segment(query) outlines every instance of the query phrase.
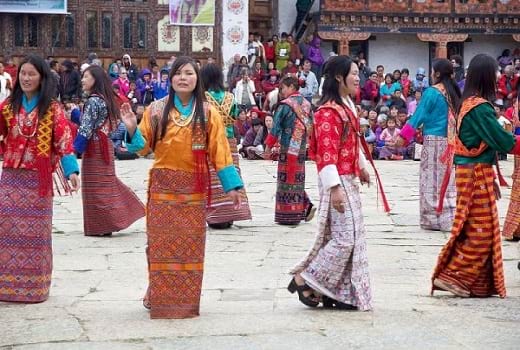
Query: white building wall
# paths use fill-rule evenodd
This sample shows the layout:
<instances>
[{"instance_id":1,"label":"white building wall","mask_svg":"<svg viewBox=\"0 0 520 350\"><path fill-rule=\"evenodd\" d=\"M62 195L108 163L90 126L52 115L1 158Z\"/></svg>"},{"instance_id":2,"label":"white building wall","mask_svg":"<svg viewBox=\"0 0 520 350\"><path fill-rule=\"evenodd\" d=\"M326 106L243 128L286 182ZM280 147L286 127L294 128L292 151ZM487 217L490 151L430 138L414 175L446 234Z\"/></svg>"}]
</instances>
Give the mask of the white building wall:
<instances>
[{"instance_id":1,"label":"white building wall","mask_svg":"<svg viewBox=\"0 0 520 350\"><path fill-rule=\"evenodd\" d=\"M520 47L520 43L513 40L512 36L510 35L471 35L471 42L464 42L464 66L469 65L470 60L476 55L482 53L488 54L495 58L499 57L504 49L510 49L512 52L515 48Z\"/></svg>"},{"instance_id":2,"label":"white building wall","mask_svg":"<svg viewBox=\"0 0 520 350\"><path fill-rule=\"evenodd\" d=\"M428 42L423 42L419 40L415 34L375 34L377 40L369 40L368 57L368 65L374 71L379 64L385 66L385 73L391 73L396 69L408 68L410 72L410 77L412 80L415 75L416 70L420 67L424 68L428 71L429 59L429 46Z\"/></svg>"},{"instance_id":3,"label":"white building wall","mask_svg":"<svg viewBox=\"0 0 520 350\"><path fill-rule=\"evenodd\" d=\"M296 0L278 0L278 18L279 24L278 22L279 33L285 32L289 33L293 27L295 23L297 11L295 6L296 4ZM315 12L319 10L320 1L316 0L313 5L311 12Z\"/></svg>"}]
</instances>

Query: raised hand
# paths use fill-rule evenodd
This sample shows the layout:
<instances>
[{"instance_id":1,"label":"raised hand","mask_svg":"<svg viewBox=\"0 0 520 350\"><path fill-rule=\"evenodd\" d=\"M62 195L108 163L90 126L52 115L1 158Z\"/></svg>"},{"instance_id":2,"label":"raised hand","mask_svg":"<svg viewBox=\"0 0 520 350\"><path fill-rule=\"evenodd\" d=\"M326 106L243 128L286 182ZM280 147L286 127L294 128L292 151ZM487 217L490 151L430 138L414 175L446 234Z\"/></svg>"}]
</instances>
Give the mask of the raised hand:
<instances>
[{"instance_id":1,"label":"raised hand","mask_svg":"<svg viewBox=\"0 0 520 350\"><path fill-rule=\"evenodd\" d=\"M121 115L121 119L125 125L128 133L131 137L133 135L137 126L137 118L132 109L129 103L125 103L121 105L120 111Z\"/></svg>"}]
</instances>

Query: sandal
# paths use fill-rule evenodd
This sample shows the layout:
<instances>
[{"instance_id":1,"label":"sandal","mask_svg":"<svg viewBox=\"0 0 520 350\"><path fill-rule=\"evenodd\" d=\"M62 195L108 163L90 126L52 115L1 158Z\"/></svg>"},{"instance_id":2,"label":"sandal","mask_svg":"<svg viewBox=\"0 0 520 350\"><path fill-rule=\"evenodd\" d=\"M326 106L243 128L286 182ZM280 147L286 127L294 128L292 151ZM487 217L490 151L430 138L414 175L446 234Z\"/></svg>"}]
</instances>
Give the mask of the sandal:
<instances>
[{"instance_id":1,"label":"sandal","mask_svg":"<svg viewBox=\"0 0 520 350\"><path fill-rule=\"evenodd\" d=\"M299 301L303 303L305 305L311 307L316 307L319 305L319 301L317 301L313 298L314 294L308 295L310 296L305 296L304 293L306 291L310 291L313 289L306 284L305 284L301 286L296 283L295 278L293 278L290 283L287 289L292 294L296 292L298 292Z\"/></svg>"},{"instance_id":2,"label":"sandal","mask_svg":"<svg viewBox=\"0 0 520 350\"><path fill-rule=\"evenodd\" d=\"M461 297L466 298L470 297L470 292L463 289L459 287L454 284L444 281L438 278L437 278L433 280L433 285L441 290L449 292L457 296Z\"/></svg>"}]
</instances>

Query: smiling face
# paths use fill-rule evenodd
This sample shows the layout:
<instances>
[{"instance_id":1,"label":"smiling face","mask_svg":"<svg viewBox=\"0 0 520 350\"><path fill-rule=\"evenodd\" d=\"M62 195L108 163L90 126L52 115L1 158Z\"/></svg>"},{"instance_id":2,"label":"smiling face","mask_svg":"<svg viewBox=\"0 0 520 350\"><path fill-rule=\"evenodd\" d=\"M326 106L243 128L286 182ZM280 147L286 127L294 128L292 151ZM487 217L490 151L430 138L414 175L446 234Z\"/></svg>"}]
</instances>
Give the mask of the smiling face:
<instances>
[{"instance_id":1,"label":"smiling face","mask_svg":"<svg viewBox=\"0 0 520 350\"><path fill-rule=\"evenodd\" d=\"M24 93L29 94L39 91L41 79L41 75L35 67L35 66L30 63L26 63L21 66L19 73L19 77L20 83L21 88Z\"/></svg>"},{"instance_id":2,"label":"smiling face","mask_svg":"<svg viewBox=\"0 0 520 350\"><path fill-rule=\"evenodd\" d=\"M92 91L90 90L94 87L95 81L95 80L91 73L89 71L85 71L81 80L83 90L87 92Z\"/></svg>"},{"instance_id":3,"label":"smiling face","mask_svg":"<svg viewBox=\"0 0 520 350\"><path fill-rule=\"evenodd\" d=\"M339 83L340 95L342 96L351 95L355 94L359 86L359 72L357 64L353 63L352 62L350 70L348 74L344 79L341 77L335 77L338 79Z\"/></svg>"},{"instance_id":4,"label":"smiling face","mask_svg":"<svg viewBox=\"0 0 520 350\"><path fill-rule=\"evenodd\" d=\"M268 115L269 116L266 116L264 121L266 126L266 128L271 129L272 129L273 125L273 117Z\"/></svg>"},{"instance_id":5,"label":"smiling face","mask_svg":"<svg viewBox=\"0 0 520 350\"><path fill-rule=\"evenodd\" d=\"M188 63L181 67L176 71L172 77L171 82L173 90L178 93L192 93L195 89L197 82L197 75L195 69L192 65Z\"/></svg>"}]
</instances>

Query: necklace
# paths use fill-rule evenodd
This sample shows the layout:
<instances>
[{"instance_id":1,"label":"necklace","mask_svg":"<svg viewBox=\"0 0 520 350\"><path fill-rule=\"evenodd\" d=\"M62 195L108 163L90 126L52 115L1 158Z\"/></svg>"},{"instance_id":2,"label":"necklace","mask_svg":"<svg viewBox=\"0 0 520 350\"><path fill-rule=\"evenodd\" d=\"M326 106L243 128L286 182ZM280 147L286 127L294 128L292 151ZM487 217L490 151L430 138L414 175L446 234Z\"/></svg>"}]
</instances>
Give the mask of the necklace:
<instances>
[{"instance_id":1,"label":"necklace","mask_svg":"<svg viewBox=\"0 0 520 350\"><path fill-rule=\"evenodd\" d=\"M195 105L192 109L190 114L184 117L179 111L179 117L176 117L176 116L173 110L170 112L170 116L174 123L176 125L180 127L184 127L190 124L193 118L195 110Z\"/></svg>"},{"instance_id":2,"label":"necklace","mask_svg":"<svg viewBox=\"0 0 520 350\"><path fill-rule=\"evenodd\" d=\"M35 123L35 125L34 129L30 135L28 135L24 134L20 125L24 124L25 126L32 127L33 121L32 122L34 112L31 112L26 116L30 118L25 118L24 122L22 124L22 121L20 117L20 113L17 114L17 127L18 133L22 136L26 138L30 138L34 137L37 131L38 127L38 122Z\"/></svg>"}]
</instances>

